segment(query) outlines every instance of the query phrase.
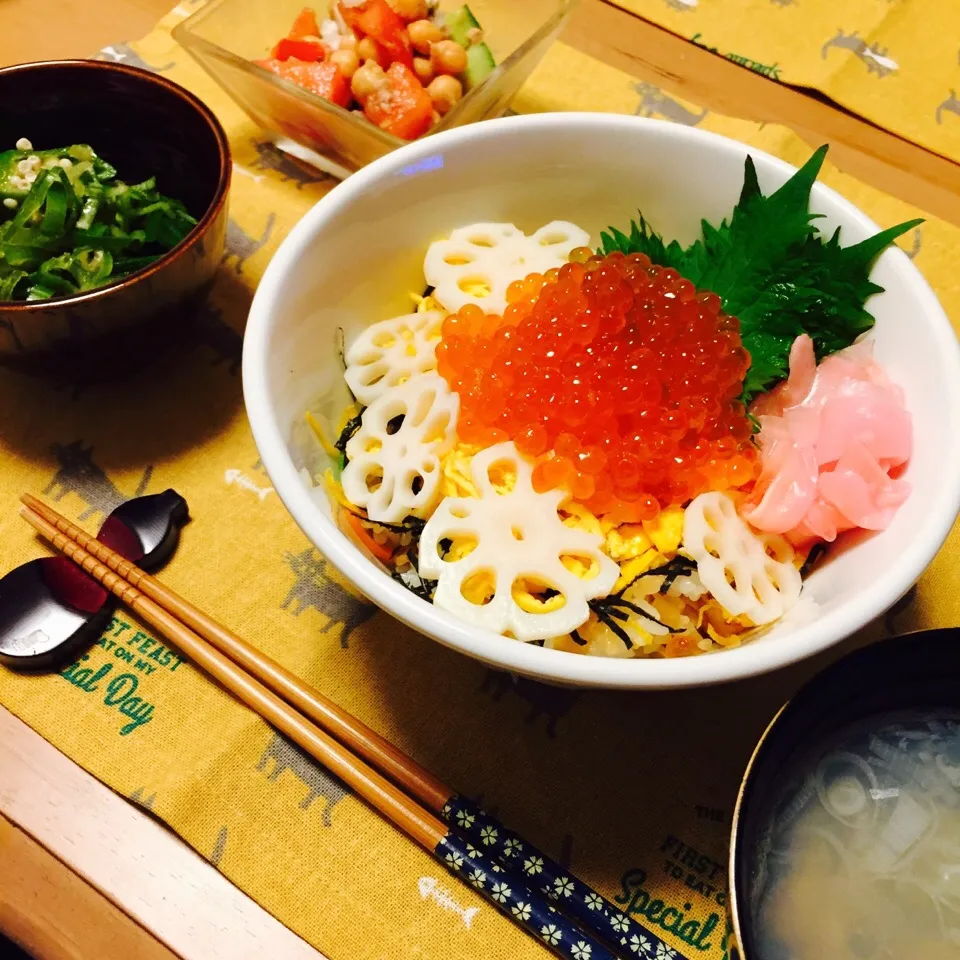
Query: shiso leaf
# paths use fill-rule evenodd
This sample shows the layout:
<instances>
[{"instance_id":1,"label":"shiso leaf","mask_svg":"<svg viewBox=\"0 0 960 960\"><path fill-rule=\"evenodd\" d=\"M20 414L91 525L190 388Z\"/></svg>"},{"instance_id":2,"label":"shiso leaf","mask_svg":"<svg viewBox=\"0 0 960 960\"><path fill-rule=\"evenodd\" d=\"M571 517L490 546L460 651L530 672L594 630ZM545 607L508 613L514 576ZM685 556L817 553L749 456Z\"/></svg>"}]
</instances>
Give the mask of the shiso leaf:
<instances>
[{"instance_id":1,"label":"shiso leaf","mask_svg":"<svg viewBox=\"0 0 960 960\"><path fill-rule=\"evenodd\" d=\"M889 228L853 246L840 247L840 230L825 238L813 223L819 216L809 212L810 192L823 164L828 148L823 146L785 183L768 197L762 193L752 157L746 158L742 191L730 219L715 225L702 221L702 237L685 249L675 241L666 244L641 216L630 224L629 234L612 227L601 233L600 254L642 252L658 265L673 268L702 291L711 291L720 296L724 311L740 320L742 343L752 359L741 397L746 403L787 376L789 351L795 338L805 332L813 339L818 360L847 346L872 327L874 320L865 307L866 300L883 289L868 278L875 259L898 237L924 221L914 220Z\"/></svg>"}]
</instances>

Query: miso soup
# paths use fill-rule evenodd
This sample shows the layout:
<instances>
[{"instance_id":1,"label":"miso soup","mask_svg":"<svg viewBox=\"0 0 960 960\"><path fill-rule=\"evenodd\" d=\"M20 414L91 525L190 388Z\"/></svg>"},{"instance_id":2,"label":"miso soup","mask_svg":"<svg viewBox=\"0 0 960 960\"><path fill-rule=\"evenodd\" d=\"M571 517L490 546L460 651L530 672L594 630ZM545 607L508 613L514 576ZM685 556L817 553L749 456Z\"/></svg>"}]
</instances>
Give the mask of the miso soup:
<instances>
[{"instance_id":1,"label":"miso soup","mask_svg":"<svg viewBox=\"0 0 960 960\"><path fill-rule=\"evenodd\" d=\"M868 730L853 731L807 766L787 790L766 827L750 898L756 921L758 960L960 960L960 724L953 720L913 719Z\"/></svg>"}]
</instances>

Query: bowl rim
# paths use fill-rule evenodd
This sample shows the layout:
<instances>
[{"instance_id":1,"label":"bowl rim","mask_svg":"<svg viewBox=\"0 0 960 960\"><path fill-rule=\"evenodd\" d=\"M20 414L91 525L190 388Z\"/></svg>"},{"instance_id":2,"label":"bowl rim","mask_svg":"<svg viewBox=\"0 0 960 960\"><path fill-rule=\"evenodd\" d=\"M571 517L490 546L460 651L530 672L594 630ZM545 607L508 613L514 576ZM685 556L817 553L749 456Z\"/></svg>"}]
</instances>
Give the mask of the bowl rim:
<instances>
[{"instance_id":1,"label":"bowl rim","mask_svg":"<svg viewBox=\"0 0 960 960\"><path fill-rule=\"evenodd\" d=\"M197 96L179 84L145 69L111 61L84 59L62 59L46 61L35 61L0 67L0 79L7 75L36 70L50 70L79 68L111 72L147 82L181 99L196 111L207 124L214 136L217 146L219 169L217 184L214 194L204 213L192 230L182 241L148 265L114 282L81 293L33 301L0 300L0 311L24 315L39 314L51 308L70 307L91 302L139 283L161 271L167 264L178 258L190 248L201 242L209 226L219 214L226 201L232 177L232 160L228 136L213 111Z\"/></svg>"},{"instance_id":2,"label":"bowl rim","mask_svg":"<svg viewBox=\"0 0 960 960\"><path fill-rule=\"evenodd\" d=\"M294 270L303 251L332 216L387 175L410 166L431 154L524 128L526 132L561 128L574 137L617 131L632 136L644 128L742 158L746 152L786 178L797 168L770 154L719 134L655 119L615 114L559 112L497 119L453 129L413 143L368 165L326 195L294 226L269 263L251 305L243 349L242 375L245 403L255 442L276 491L300 528L336 568L369 599L413 629L492 666L554 682L605 688L652 689L702 686L755 676L797 662L833 646L878 616L909 589L940 549L960 511L960 446L944 449L943 479L923 526L902 554L901 559L851 601L775 643L757 643L701 656L672 659L630 659L590 657L547 649L487 633L422 600L396 582L360 551L314 503L288 452L285 438L269 407L268 345L273 303L280 299L286 275ZM903 251L894 249L883 255L894 258L913 290L918 311L926 315L943 361L953 372L941 384L952 407L960 410L960 346L950 322L929 285ZM813 190L846 221L874 233L880 230L862 211L819 180Z\"/></svg>"},{"instance_id":3,"label":"bowl rim","mask_svg":"<svg viewBox=\"0 0 960 960\"><path fill-rule=\"evenodd\" d=\"M466 92L459 102L431 129L413 141L407 141L380 128L365 118L271 72L258 64L199 34L196 29L220 7L233 0L212 0L172 28L172 35L233 99L233 94L206 66L192 48L203 51L209 56L250 74L261 81L277 86L281 91L292 95L306 104L343 122L363 130L378 140L391 152L418 141L453 128L465 105L478 98L477 91L484 90L503 75L534 46L555 31L559 30L581 0L557 0L558 6L522 43L505 56L481 82Z\"/></svg>"}]
</instances>

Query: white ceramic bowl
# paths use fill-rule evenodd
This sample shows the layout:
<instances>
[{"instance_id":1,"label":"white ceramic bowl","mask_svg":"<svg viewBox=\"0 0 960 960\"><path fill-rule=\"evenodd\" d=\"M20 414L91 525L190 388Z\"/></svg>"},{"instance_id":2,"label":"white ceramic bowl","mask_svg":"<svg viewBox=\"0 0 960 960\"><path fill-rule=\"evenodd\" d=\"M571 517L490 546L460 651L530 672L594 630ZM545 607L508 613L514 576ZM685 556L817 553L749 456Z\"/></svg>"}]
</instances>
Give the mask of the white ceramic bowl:
<instances>
[{"instance_id":1,"label":"white ceramic bowl","mask_svg":"<svg viewBox=\"0 0 960 960\"><path fill-rule=\"evenodd\" d=\"M509 221L529 231L554 218L575 221L596 236L607 224L625 226L638 208L666 236L692 241L703 217L716 221L730 214L742 185L744 157L751 152L765 193L779 186L794 170L787 163L728 139L668 122L613 115L557 113L490 121L427 138L376 161L325 196L288 235L267 270L253 302L244 344L243 377L246 406L262 460L282 500L309 539L363 594L414 629L491 665L556 682L586 686L640 688L692 686L751 676L800 660L841 640L890 607L913 583L940 548L960 508L960 351L950 323L925 280L902 251L890 250L877 263L873 277L887 290L872 300L877 358L904 389L915 426L915 450L905 475L915 489L886 532L849 542L807 580L805 589L820 605L815 623L782 624L741 648L686 659L644 660L594 658L545 649L483 632L428 604L392 580L335 527L324 490L306 487L300 469L323 464L318 448L312 450L303 423L307 408L333 424L347 402L336 344L340 326L349 341L364 325L410 310L408 292L423 289L422 262L427 244L455 227L478 221ZM844 243L857 242L879 229L864 214L827 187L816 184L811 201L825 231L842 225Z\"/></svg>"}]
</instances>

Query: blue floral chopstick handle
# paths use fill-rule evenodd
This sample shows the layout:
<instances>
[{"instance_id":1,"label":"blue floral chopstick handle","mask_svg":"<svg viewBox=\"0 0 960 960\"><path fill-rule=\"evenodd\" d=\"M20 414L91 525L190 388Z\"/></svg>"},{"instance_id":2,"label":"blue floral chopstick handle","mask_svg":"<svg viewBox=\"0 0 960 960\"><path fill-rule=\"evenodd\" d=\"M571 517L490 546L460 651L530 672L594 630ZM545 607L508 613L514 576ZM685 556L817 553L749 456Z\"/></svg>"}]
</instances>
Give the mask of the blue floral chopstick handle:
<instances>
[{"instance_id":1,"label":"blue floral chopstick handle","mask_svg":"<svg viewBox=\"0 0 960 960\"><path fill-rule=\"evenodd\" d=\"M487 856L501 861L511 877L520 877L527 883L561 905L563 911L619 953L634 955L645 960L678 960L678 954L660 938L619 910L597 892L528 842L506 828L469 799L458 795L450 798L442 809L442 818Z\"/></svg>"},{"instance_id":2,"label":"blue floral chopstick handle","mask_svg":"<svg viewBox=\"0 0 960 960\"><path fill-rule=\"evenodd\" d=\"M504 867L457 833L450 831L435 848L434 854L445 867L473 887L501 912L530 933L556 954L569 960L617 960L617 956L604 945L582 930L535 892L520 878L507 872Z\"/></svg>"}]
</instances>

